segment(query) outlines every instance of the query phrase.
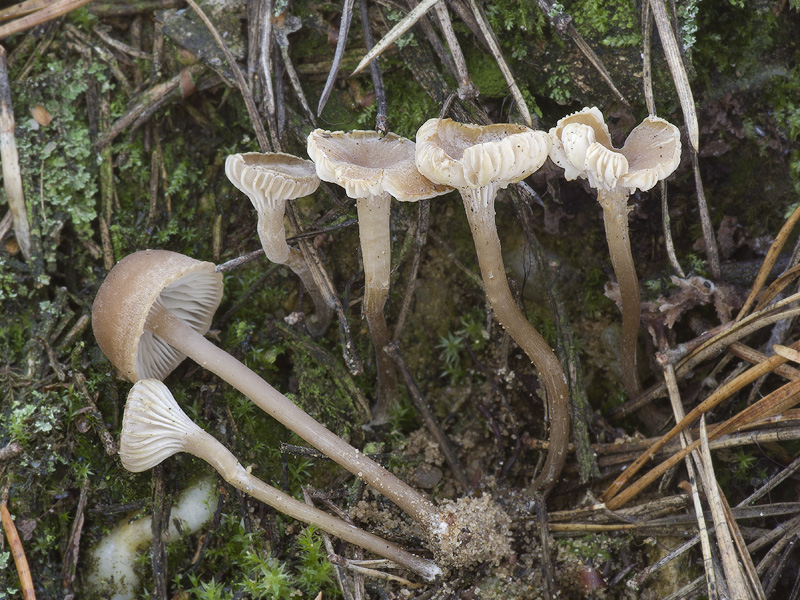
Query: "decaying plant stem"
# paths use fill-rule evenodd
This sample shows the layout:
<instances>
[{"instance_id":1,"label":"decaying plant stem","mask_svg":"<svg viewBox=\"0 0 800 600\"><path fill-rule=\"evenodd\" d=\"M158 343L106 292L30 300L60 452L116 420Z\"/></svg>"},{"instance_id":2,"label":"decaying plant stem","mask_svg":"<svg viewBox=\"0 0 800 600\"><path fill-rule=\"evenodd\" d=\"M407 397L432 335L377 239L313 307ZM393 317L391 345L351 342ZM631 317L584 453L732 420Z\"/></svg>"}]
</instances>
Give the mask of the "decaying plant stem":
<instances>
[{"instance_id":1,"label":"decaying plant stem","mask_svg":"<svg viewBox=\"0 0 800 600\"><path fill-rule=\"evenodd\" d=\"M4 47L0 45L0 160L2 167L4 186L13 221L15 236L24 257L30 260L32 253L32 243L23 189L17 149L14 132L15 123L12 105L10 83L8 78L6 52Z\"/></svg>"}]
</instances>

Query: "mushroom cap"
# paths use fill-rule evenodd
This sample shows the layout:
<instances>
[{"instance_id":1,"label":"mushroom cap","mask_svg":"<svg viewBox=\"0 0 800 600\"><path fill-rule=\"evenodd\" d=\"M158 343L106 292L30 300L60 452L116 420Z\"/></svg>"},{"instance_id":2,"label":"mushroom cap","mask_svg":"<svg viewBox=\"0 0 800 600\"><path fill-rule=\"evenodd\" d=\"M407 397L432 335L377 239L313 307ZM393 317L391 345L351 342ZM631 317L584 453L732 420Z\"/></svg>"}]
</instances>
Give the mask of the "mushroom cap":
<instances>
[{"instance_id":1,"label":"mushroom cap","mask_svg":"<svg viewBox=\"0 0 800 600\"><path fill-rule=\"evenodd\" d=\"M309 195L316 191L320 183L313 162L286 153L259 153L254 152L229 155L225 163L225 174L235 187L247 195L258 211L260 203L274 206L285 201Z\"/></svg>"},{"instance_id":2,"label":"mushroom cap","mask_svg":"<svg viewBox=\"0 0 800 600\"><path fill-rule=\"evenodd\" d=\"M103 351L115 367L131 382L147 378L164 379L186 357L144 327L151 308L157 302L202 335L208 330L223 293L222 275L216 272L214 263L200 261L178 253L164 250L143 250L127 256L114 266L99 289L92 308L92 320L94 335Z\"/></svg>"},{"instance_id":3,"label":"mushroom cap","mask_svg":"<svg viewBox=\"0 0 800 600\"><path fill-rule=\"evenodd\" d=\"M515 124L496 124L484 126L458 123L450 119L435 119L429 120L420 127L417 133L416 164L421 173L433 181L460 189L474 189L492 184L504 188L525 178L541 167L548 155L552 141L546 133Z\"/></svg>"},{"instance_id":4,"label":"mushroom cap","mask_svg":"<svg viewBox=\"0 0 800 600\"><path fill-rule=\"evenodd\" d=\"M630 133L622 149L616 149L612 144L608 128L604 121L602 113L594 106L562 118L550 132L553 143L550 155L553 161L564 169L566 179L587 178L591 186L597 189L610 190L616 188L647 191L659 181L670 175L678 166L681 153L680 134L678 128L660 117L649 116Z\"/></svg>"},{"instance_id":5,"label":"mushroom cap","mask_svg":"<svg viewBox=\"0 0 800 600\"><path fill-rule=\"evenodd\" d=\"M320 179L337 184L344 188L348 196L355 199L388 194L400 201L419 201L449 192L451 188L433 183L418 171L414 159L416 146L414 142L392 133L380 136L374 131L333 132L317 129L308 136L308 154L316 165L316 172Z\"/></svg>"},{"instance_id":6,"label":"mushroom cap","mask_svg":"<svg viewBox=\"0 0 800 600\"><path fill-rule=\"evenodd\" d=\"M119 453L124 469L133 472L141 472L154 467L167 458L186 449L187 439L192 436L204 437L208 435L194 423L182 410L167 387L161 381L154 379L144 379L136 382L129 392L123 417Z\"/></svg>"}]
</instances>

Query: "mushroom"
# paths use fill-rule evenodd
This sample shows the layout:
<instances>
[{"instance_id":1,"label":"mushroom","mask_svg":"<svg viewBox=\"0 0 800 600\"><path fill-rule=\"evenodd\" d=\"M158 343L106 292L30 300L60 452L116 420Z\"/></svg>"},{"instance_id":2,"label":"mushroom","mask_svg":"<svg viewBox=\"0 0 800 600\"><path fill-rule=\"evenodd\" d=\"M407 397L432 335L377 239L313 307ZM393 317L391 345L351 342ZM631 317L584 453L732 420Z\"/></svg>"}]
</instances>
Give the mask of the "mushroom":
<instances>
[{"instance_id":1,"label":"mushroom","mask_svg":"<svg viewBox=\"0 0 800 600\"><path fill-rule=\"evenodd\" d=\"M187 452L209 463L231 485L294 519L313 525L333 535L393 561L430 581L441 573L441 569L431 561L417 556L375 535L371 534L325 512L297 500L265 483L245 469L225 446L198 426L183 412L166 386L158 379L144 379L135 383L129 393L124 413L120 443L120 457L123 465L128 471L139 472L152 468L177 452Z\"/></svg>"},{"instance_id":2,"label":"mushroom","mask_svg":"<svg viewBox=\"0 0 800 600\"><path fill-rule=\"evenodd\" d=\"M125 257L109 272L98 292L92 310L93 331L100 347L115 367L131 382L151 378L163 380L186 356L216 374L253 401L256 405L331 459L366 482L397 505L412 518L427 528L437 528L442 518L436 508L428 499L323 426L245 365L204 337L222 295L222 279L212 263L200 261L178 253L162 250L144 250Z\"/></svg>"},{"instance_id":3,"label":"mushroom","mask_svg":"<svg viewBox=\"0 0 800 600\"><path fill-rule=\"evenodd\" d=\"M542 472L533 484L533 488L547 492L555 486L565 461L569 442L570 413L567 383L560 363L552 349L519 309L509 288L501 253L501 244L496 230L494 201L498 191L525 178L538 169L547 158L550 142L546 133L513 124L499 124L484 126L458 123L449 119L431 119L421 126L417 133L416 163L420 172L434 182L456 188L461 194L471 228L486 293L499 322L528 356L537 370L546 390L550 419L550 449Z\"/></svg>"},{"instance_id":4,"label":"mushroom","mask_svg":"<svg viewBox=\"0 0 800 600\"><path fill-rule=\"evenodd\" d=\"M222 295L221 276L212 264L165 250L148 250L135 253L121 260L109 273L97 294L92 310L93 329L100 347L118 370L132 382L144 379L163 379L187 356L228 382L271 416L334 461L389 499L420 525L439 561L461 567L487 561L497 561L509 553L507 515L498 507L475 509L475 504L486 505L489 499L462 498L445 509L437 508L430 500L324 427L242 363L203 337ZM472 532L475 543L464 543L461 534L465 528ZM164 446L162 460L170 453Z\"/></svg>"},{"instance_id":5,"label":"mushroom","mask_svg":"<svg viewBox=\"0 0 800 600\"><path fill-rule=\"evenodd\" d=\"M333 308L328 305L313 277L300 250L289 246L286 241L284 222L285 205L287 201L312 194L320 184L313 162L283 153L253 153L228 155L225 165L225 173L234 186L248 196L258 215L258 234L266 256L271 262L288 266L300 278L312 297L315 307L315 314L306 321L311 334L316 337L322 335L332 319Z\"/></svg>"},{"instance_id":6,"label":"mushroom","mask_svg":"<svg viewBox=\"0 0 800 600\"><path fill-rule=\"evenodd\" d=\"M620 357L623 385L630 396L638 395L641 391L636 365L636 350L640 319L640 294L635 267L631 251L628 226L628 196L637 189L646 191L671 174L679 166L681 151L679 129L665 120L651 115L632 130L621 149L614 148L608 128L599 109L590 107L562 118L550 132L553 142L550 156L555 163L565 169L565 179L586 178L591 186L597 190L598 200L603 210L605 228L612 265L618 282L621 300L622 317Z\"/></svg>"},{"instance_id":7,"label":"mushroom","mask_svg":"<svg viewBox=\"0 0 800 600\"><path fill-rule=\"evenodd\" d=\"M391 340L384 316L384 306L389 292L391 259L390 232L390 197L403 201L416 201L447 193L450 188L432 183L417 171L414 161L415 143L392 133L382 136L373 131L332 132L317 129L308 136L308 154L316 165L316 172L320 179L340 185L349 197L356 199L361 249L365 276L364 310L375 349L378 380L377 401L373 410L373 421L379 423L387 421L396 396L397 380L394 363L383 349Z\"/></svg>"}]
</instances>

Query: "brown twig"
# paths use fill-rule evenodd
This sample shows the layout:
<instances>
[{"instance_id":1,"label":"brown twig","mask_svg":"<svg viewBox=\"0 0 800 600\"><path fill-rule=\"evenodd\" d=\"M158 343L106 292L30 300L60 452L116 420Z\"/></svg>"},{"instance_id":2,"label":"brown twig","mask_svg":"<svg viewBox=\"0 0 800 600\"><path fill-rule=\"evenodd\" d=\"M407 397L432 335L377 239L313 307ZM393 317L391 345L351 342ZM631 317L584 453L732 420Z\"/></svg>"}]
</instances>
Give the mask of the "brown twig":
<instances>
[{"instance_id":1,"label":"brown twig","mask_svg":"<svg viewBox=\"0 0 800 600\"><path fill-rule=\"evenodd\" d=\"M65 14L90 2L92 0L55 0L57 1L47 3L46 6L28 15L15 20L0 27L0 40L56 18Z\"/></svg>"},{"instance_id":2,"label":"brown twig","mask_svg":"<svg viewBox=\"0 0 800 600\"><path fill-rule=\"evenodd\" d=\"M20 581L20 586L24 600L35 600L36 597L31 573L23 546L13 520L7 508L6 501L4 498L0 503L0 519L10 546L11 553L14 559Z\"/></svg>"}]
</instances>

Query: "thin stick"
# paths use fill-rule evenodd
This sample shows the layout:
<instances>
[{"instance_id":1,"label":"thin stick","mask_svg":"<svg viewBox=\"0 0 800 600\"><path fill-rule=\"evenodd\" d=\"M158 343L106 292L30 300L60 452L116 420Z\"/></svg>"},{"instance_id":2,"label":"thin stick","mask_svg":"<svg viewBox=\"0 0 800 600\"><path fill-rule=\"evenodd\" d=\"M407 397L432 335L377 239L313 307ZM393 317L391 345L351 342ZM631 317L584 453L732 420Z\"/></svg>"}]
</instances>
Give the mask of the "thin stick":
<instances>
[{"instance_id":1,"label":"thin stick","mask_svg":"<svg viewBox=\"0 0 800 600\"><path fill-rule=\"evenodd\" d=\"M576 29L572 23L572 17L563 12L555 9L552 3L547 0L538 0L537 3L544 14L546 15L560 35L566 33L572 38L573 42L580 50L598 72L609 87L614 95L626 106L630 106L629 102L618 89L601 59L593 50Z\"/></svg>"},{"instance_id":2,"label":"thin stick","mask_svg":"<svg viewBox=\"0 0 800 600\"><path fill-rule=\"evenodd\" d=\"M635 461L612 483L601 497L602 501L608 503L618 492L660 449L700 416L710 411L720 403L762 376L770 372L788 360L776 354L751 368L729 382L716 389L709 397L694 408L669 431L664 435ZM800 351L800 340L791 347Z\"/></svg>"},{"instance_id":3,"label":"thin stick","mask_svg":"<svg viewBox=\"0 0 800 600\"><path fill-rule=\"evenodd\" d=\"M720 267L719 256L714 233L703 188L697 157L699 149L699 130L696 112L692 93L678 43L667 13L664 0L649 0L649 2L669 68L679 97L690 143L690 153L693 163L698 200L698 206L709 265L714 280L720 279Z\"/></svg>"},{"instance_id":4,"label":"thin stick","mask_svg":"<svg viewBox=\"0 0 800 600\"><path fill-rule=\"evenodd\" d=\"M399 22L377 43L368 51L351 74L351 77L359 73L393 43L426 14L435 4L442 0L424 0L413 9Z\"/></svg>"},{"instance_id":5,"label":"thin stick","mask_svg":"<svg viewBox=\"0 0 800 600\"><path fill-rule=\"evenodd\" d=\"M344 0L336 48L331 67L324 87L319 100L317 111L317 116L320 116L326 104L332 90L343 58L352 17L352 11L355 0Z\"/></svg>"},{"instance_id":6,"label":"thin stick","mask_svg":"<svg viewBox=\"0 0 800 600\"><path fill-rule=\"evenodd\" d=\"M770 247L754 282L750 293L742 308L736 318L737 321L741 320L749 311L762 289L776 261L789 237L800 219L800 206L798 206L784 224Z\"/></svg>"},{"instance_id":7,"label":"thin stick","mask_svg":"<svg viewBox=\"0 0 800 600\"><path fill-rule=\"evenodd\" d=\"M380 134L385 136L389 131L388 114L388 103L379 60L375 59L370 64L370 72L375 95L376 106L375 129ZM374 41L370 27L368 9L366 0L359 0L360 15L364 34L366 47L369 52L374 45Z\"/></svg>"},{"instance_id":8,"label":"thin stick","mask_svg":"<svg viewBox=\"0 0 800 600\"><path fill-rule=\"evenodd\" d=\"M717 481L714 474L705 421L705 417L702 417L700 423L700 447L703 467L703 476L704 486L711 511L727 584L734 598L745 600L752 597L737 557L737 553L733 543L732 529L737 526L734 520L728 521L723 505L727 505L727 500L721 495ZM741 556L742 561L749 558L749 553L747 557Z\"/></svg>"},{"instance_id":9,"label":"thin stick","mask_svg":"<svg viewBox=\"0 0 800 600\"><path fill-rule=\"evenodd\" d=\"M0 520L4 528L15 563L20 581L20 585L24 600L35 600L36 598L31 573L21 540L18 533L13 520L7 508L5 500L0 503Z\"/></svg>"},{"instance_id":10,"label":"thin stick","mask_svg":"<svg viewBox=\"0 0 800 600\"><path fill-rule=\"evenodd\" d=\"M413 298L419 266L421 261L422 250L426 244L430 218L430 200L421 200L418 204L418 218L415 237L415 251L400 311L397 320L392 340L395 342L399 341Z\"/></svg>"},{"instance_id":11,"label":"thin stick","mask_svg":"<svg viewBox=\"0 0 800 600\"><path fill-rule=\"evenodd\" d=\"M0 27L0 40L43 23L54 19L90 2L92 0L58 0L49 4L43 8L33 13L15 20L7 24Z\"/></svg>"},{"instance_id":12,"label":"thin stick","mask_svg":"<svg viewBox=\"0 0 800 600\"><path fill-rule=\"evenodd\" d=\"M230 67L234 74L237 84L242 95L257 138L263 151L267 151L271 148L259 114L247 82L238 64L213 24L194 0L185 0L203 22L210 31L218 45L225 55Z\"/></svg>"},{"instance_id":13,"label":"thin stick","mask_svg":"<svg viewBox=\"0 0 800 600\"><path fill-rule=\"evenodd\" d=\"M261 69L261 77L263 82L266 107L267 107L267 121L270 135L273 140L278 140L276 113L276 104L274 87L272 79L273 70L272 65L272 10L273 4L272 0L263 0L261 3L261 36L259 52L259 62Z\"/></svg>"},{"instance_id":14,"label":"thin stick","mask_svg":"<svg viewBox=\"0 0 800 600\"><path fill-rule=\"evenodd\" d=\"M741 411L720 425L709 435L709 439L716 439L726 434L735 432L745 425L759 418L764 418L778 414L794 406L800 399L800 380L793 380L769 394L754 404ZM608 508L616 509L624 505L693 450L699 446L699 442L694 442L647 473L634 484L617 495L607 502Z\"/></svg>"},{"instance_id":15,"label":"thin stick","mask_svg":"<svg viewBox=\"0 0 800 600\"><path fill-rule=\"evenodd\" d=\"M485 38L490 51L498 66L507 84L525 124L529 127L533 127L532 117L526 103L510 69L504 58L498 42L484 14L476 0L469 0L469 4L472 10L479 27Z\"/></svg>"},{"instance_id":16,"label":"thin stick","mask_svg":"<svg viewBox=\"0 0 800 600\"><path fill-rule=\"evenodd\" d=\"M699 488L694 468L689 457L685 456L684 460L688 475L698 528L701 545L706 583L710 599L719 597L717 588L716 575L704 513L699 495ZM674 368L671 364L664 365L664 377L675 420L680 422L684 417L684 412ZM679 436L681 446L685 449L690 442L690 438L684 431ZM659 345L662 349L665 345L663 339Z\"/></svg>"},{"instance_id":17,"label":"thin stick","mask_svg":"<svg viewBox=\"0 0 800 600\"><path fill-rule=\"evenodd\" d=\"M479 92L477 87L471 80L465 59L454 30L445 1L436 2L435 8L440 26L448 45L458 76L458 88L457 92L458 96L461 100L477 98Z\"/></svg>"},{"instance_id":18,"label":"thin stick","mask_svg":"<svg viewBox=\"0 0 800 600\"><path fill-rule=\"evenodd\" d=\"M2 167L4 186L13 222L15 236L24 257L30 260L32 253L32 244L17 149L14 132L15 124L12 104L10 83L8 77L6 51L4 47L0 45L0 160Z\"/></svg>"}]
</instances>

